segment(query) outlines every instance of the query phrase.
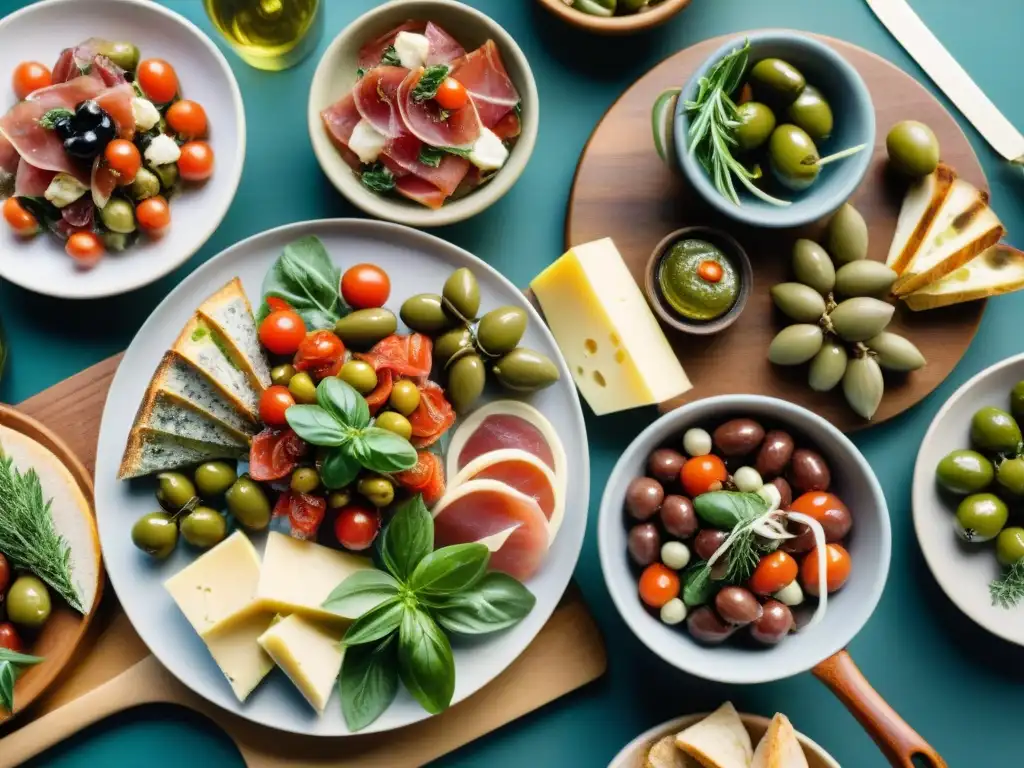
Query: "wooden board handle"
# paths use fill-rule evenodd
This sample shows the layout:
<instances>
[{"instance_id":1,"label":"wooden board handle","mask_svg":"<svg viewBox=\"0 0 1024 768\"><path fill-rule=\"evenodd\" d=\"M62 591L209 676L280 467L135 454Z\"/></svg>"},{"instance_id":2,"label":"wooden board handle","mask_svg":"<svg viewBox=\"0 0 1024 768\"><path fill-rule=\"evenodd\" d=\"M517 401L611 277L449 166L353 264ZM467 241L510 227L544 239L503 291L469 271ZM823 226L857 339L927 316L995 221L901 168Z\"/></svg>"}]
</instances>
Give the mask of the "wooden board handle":
<instances>
[{"instance_id":1,"label":"wooden board handle","mask_svg":"<svg viewBox=\"0 0 1024 768\"><path fill-rule=\"evenodd\" d=\"M812 673L828 687L857 719L880 748L894 767L901 768L947 768L947 764L936 751L907 723L896 713L874 689L860 671L849 654L844 650L823 661L813 668Z\"/></svg>"}]
</instances>

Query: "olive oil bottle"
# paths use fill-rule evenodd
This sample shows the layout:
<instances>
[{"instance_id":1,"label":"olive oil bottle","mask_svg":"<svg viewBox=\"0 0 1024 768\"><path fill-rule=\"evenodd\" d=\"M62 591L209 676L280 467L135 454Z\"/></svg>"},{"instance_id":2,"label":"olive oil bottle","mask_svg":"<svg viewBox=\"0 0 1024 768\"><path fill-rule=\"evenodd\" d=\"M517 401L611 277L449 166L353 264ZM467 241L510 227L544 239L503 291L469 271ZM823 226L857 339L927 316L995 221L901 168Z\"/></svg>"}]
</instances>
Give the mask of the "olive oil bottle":
<instances>
[{"instance_id":1,"label":"olive oil bottle","mask_svg":"<svg viewBox=\"0 0 1024 768\"><path fill-rule=\"evenodd\" d=\"M216 28L222 33L242 59L255 68L276 71L286 69L297 64L316 48L324 29L324 0L204 0L206 11Z\"/></svg>"}]
</instances>

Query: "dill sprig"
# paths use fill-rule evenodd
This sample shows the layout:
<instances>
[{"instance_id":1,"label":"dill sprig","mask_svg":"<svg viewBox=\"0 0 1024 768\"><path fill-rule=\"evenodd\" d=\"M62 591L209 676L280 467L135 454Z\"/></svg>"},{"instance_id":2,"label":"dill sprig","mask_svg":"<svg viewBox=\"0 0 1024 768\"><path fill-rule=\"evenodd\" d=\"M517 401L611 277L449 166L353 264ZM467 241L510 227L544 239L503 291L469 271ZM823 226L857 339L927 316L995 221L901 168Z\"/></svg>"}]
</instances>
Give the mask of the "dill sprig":
<instances>
[{"instance_id":1,"label":"dill sprig","mask_svg":"<svg viewBox=\"0 0 1024 768\"><path fill-rule=\"evenodd\" d=\"M993 605L1008 609L1015 607L1024 596L1024 560L1018 560L998 579L993 580L990 585L990 594Z\"/></svg>"},{"instance_id":2,"label":"dill sprig","mask_svg":"<svg viewBox=\"0 0 1024 768\"><path fill-rule=\"evenodd\" d=\"M31 469L22 474L13 466L13 459L5 457L0 446L0 549L15 569L27 570L46 583L72 608L84 614L81 599L72 581L70 548L66 540L55 530L49 501L44 500L42 487L36 472Z\"/></svg>"}]
</instances>

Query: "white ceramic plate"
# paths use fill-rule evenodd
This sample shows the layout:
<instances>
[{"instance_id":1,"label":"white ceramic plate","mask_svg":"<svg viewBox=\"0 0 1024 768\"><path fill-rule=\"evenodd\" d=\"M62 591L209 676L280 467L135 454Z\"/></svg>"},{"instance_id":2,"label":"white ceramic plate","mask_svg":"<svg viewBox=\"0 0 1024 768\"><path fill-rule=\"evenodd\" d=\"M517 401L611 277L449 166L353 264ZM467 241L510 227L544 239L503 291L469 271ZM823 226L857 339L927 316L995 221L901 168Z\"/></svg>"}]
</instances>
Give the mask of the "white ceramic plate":
<instances>
[{"instance_id":1,"label":"white ceramic plate","mask_svg":"<svg viewBox=\"0 0 1024 768\"><path fill-rule=\"evenodd\" d=\"M538 600L531 614L513 629L476 642L455 645L457 680L454 703L480 689L516 659L546 622L564 592L576 564L586 528L589 481L589 463L585 427L575 386L549 331L521 292L498 272L470 254L435 237L393 224L353 220L329 220L288 225L254 236L230 248L191 274L164 300L135 337L114 378L103 414L97 456L95 500L101 541L109 577L130 620L153 653L182 682L213 703L261 725L297 733L324 736L348 735L336 693L324 716L318 719L293 685L277 671L241 706L201 641L161 585L196 556L182 545L168 562L156 563L133 547L129 532L134 521L155 508L153 481L120 482L115 476L138 404L163 353L202 300L237 275L251 300L257 303L264 275L287 243L306 235L317 235L341 268L360 262L373 262L387 271L393 284L389 306L396 310L404 299L427 290L438 290L454 268L470 267L481 285L482 306L517 305L529 312L529 327L522 343L556 359L561 375L560 383L529 398L548 418L563 441L568 459L570 497L561 529L539 574L527 584ZM363 732L386 731L426 719L427 715L403 689L389 711ZM262 549L262 535L253 540Z\"/></svg>"},{"instance_id":2,"label":"white ceramic plate","mask_svg":"<svg viewBox=\"0 0 1024 768\"><path fill-rule=\"evenodd\" d=\"M0 225L0 276L31 291L63 298L97 298L124 293L155 281L182 264L206 242L223 219L235 195L242 171L246 138L244 113L239 88L226 60L205 34L185 18L152 2L141 0L49 0L29 6L0 21L0 111L5 112L16 102L9 85L10 75L20 61L37 60L52 68L61 50L93 36L137 44L143 58L165 58L176 70L184 97L200 102L208 115L210 130L209 141L216 155L215 175L201 186L187 186L171 202L172 226L160 240L139 239L135 246L121 254L108 254L93 270L79 271L64 251L62 241L46 232L26 242L15 237L6 225Z\"/></svg>"},{"instance_id":3,"label":"white ceramic plate","mask_svg":"<svg viewBox=\"0 0 1024 768\"><path fill-rule=\"evenodd\" d=\"M923 440L916 460L913 483L913 515L916 534L926 561L940 587L958 608L983 628L1008 641L1024 646L1024 606L1008 610L993 605L989 595L989 583L1004 572L995 557L994 543L966 544L955 535L954 514L960 498L942 490L935 481L935 470L940 460L951 451L970 447L970 424L973 413L985 406L995 406L1009 411L1009 394L1014 385L1024 379L1024 354L1007 359L979 373L960 387L939 410Z\"/></svg>"}]
</instances>

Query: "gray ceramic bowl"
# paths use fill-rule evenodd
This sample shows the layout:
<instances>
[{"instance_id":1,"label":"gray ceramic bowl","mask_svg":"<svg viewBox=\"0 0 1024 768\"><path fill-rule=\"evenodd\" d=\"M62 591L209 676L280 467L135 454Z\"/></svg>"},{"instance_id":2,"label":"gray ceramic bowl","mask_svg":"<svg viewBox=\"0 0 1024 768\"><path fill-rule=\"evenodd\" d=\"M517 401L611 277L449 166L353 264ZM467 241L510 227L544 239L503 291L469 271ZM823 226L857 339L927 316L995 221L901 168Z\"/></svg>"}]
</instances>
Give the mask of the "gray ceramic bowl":
<instances>
[{"instance_id":1,"label":"gray ceramic bowl","mask_svg":"<svg viewBox=\"0 0 1024 768\"><path fill-rule=\"evenodd\" d=\"M691 77L683 88L675 110L674 137L678 164L690 183L707 202L727 216L753 226L772 228L786 228L803 226L830 215L850 198L866 174L872 157L876 131L875 111L869 91L858 73L843 57L822 41L791 30L766 30L735 38L717 50ZM684 102L695 98L700 80L724 56L743 45L745 39L750 39L750 65L765 58L776 57L786 60L803 73L807 81L822 92L833 110L835 125L832 136L818 147L822 156L861 144L868 144L865 149L852 157L825 166L816 182L804 192L786 192L778 196L794 202L788 207L779 207L765 202L744 191L740 192L741 205L737 206L720 195L699 162L688 153L686 135L690 122L685 113Z\"/></svg>"},{"instance_id":2,"label":"gray ceramic bowl","mask_svg":"<svg viewBox=\"0 0 1024 768\"><path fill-rule=\"evenodd\" d=\"M511 36L498 24L480 11L453 0L396 0L373 9L356 19L332 41L323 55L312 80L308 105L308 126L314 152L321 167L334 186L351 202L363 211L376 217L415 227L443 226L467 219L490 207L509 191L523 172L535 147L539 122L539 99L535 79L523 52ZM356 81L358 51L366 43L409 19L432 21L442 26L469 51L492 39L496 42L509 76L522 97L522 132L511 152L509 160L491 181L461 199L447 202L437 211L397 196L380 196L364 187L329 139L320 116L321 111L347 94Z\"/></svg>"},{"instance_id":3,"label":"gray ceramic bowl","mask_svg":"<svg viewBox=\"0 0 1024 768\"><path fill-rule=\"evenodd\" d=\"M604 490L598 522L599 555L605 580L618 611L637 637L663 660L687 673L722 683L749 684L780 680L807 670L846 647L871 616L883 592L891 557L891 530L885 498L877 479L862 454L842 432L811 411L778 399L755 395L729 395L709 398L685 405L661 417L633 440L616 465ZM696 425L709 429L735 417L750 417L769 427L782 428L794 435L797 444L817 448L833 472L831 489L847 504L853 516L853 528L847 543L853 565L847 585L829 597L829 608L823 621L809 631L793 634L775 647L749 648L732 643L714 647L700 645L687 634L684 626L668 627L642 605L637 592L638 573L627 558L627 520L624 510L625 491L631 480L644 474L647 457L656 448L666 445L680 446L684 431Z\"/></svg>"}]
</instances>

